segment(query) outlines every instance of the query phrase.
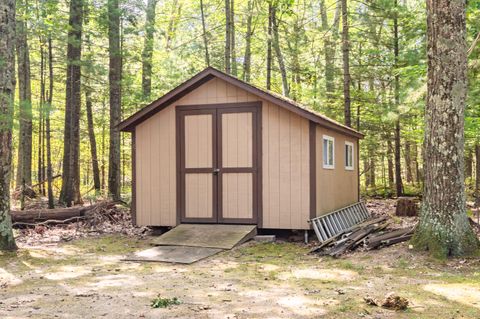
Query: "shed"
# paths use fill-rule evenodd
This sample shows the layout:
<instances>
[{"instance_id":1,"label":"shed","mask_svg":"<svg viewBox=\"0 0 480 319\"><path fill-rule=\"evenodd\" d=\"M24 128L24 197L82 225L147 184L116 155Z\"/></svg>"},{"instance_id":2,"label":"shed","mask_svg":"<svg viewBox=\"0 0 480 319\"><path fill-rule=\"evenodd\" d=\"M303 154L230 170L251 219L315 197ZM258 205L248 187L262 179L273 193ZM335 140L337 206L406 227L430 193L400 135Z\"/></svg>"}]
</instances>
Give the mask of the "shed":
<instances>
[{"instance_id":1,"label":"shed","mask_svg":"<svg viewBox=\"0 0 480 319\"><path fill-rule=\"evenodd\" d=\"M185 82L123 121L119 126L121 130L132 133L132 216L135 224L150 226L175 226L182 223L254 224L264 229L310 229L309 219L359 201L359 139L364 138L361 133L280 95L258 88L209 66Z\"/></svg>"}]
</instances>

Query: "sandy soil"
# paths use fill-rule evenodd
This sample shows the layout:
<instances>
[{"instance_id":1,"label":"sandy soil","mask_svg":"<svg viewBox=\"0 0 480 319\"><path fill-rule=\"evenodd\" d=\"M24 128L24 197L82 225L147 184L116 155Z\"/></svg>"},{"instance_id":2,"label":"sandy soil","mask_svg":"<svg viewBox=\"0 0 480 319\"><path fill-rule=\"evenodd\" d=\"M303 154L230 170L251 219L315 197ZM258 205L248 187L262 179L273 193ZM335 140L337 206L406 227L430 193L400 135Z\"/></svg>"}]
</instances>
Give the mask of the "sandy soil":
<instances>
[{"instance_id":1,"label":"sandy soil","mask_svg":"<svg viewBox=\"0 0 480 319\"><path fill-rule=\"evenodd\" d=\"M192 265L122 262L123 255L149 246L149 238L142 239L120 235L110 235L97 238L81 239L61 244L44 244L40 247L23 246L16 255L8 254L0 255L0 318L260 318L480 318L480 261L475 259L440 262L411 251L404 244L373 252L358 252L337 260L308 254L308 248L301 244L289 243L265 244L249 243ZM410 300L410 309L400 312L367 305L362 298L368 295L380 299L392 291ZM150 302L158 295L165 298L179 297L181 304L164 309L153 309Z\"/></svg>"}]
</instances>

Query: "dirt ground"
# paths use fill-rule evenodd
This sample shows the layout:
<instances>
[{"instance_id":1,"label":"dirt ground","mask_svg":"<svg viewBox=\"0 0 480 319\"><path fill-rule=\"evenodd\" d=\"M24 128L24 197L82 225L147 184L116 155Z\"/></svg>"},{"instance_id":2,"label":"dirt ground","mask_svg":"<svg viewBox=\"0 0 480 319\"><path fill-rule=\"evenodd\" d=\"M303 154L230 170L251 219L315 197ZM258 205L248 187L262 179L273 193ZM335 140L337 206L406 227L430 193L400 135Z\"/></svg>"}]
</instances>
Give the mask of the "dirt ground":
<instances>
[{"instance_id":1,"label":"dirt ground","mask_svg":"<svg viewBox=\"0 0 480 319\"><path fill-rule=\"evenodd\" d=\"M24 244L17 253L0 255L0 318L261 318L480 318L480 259L437 261L408 249L408 244L401 244L378 251L358 252L336 259L307 254L309 248L299 243L249 243L191 265L124 262L121 257L130 252L148 247L151 238L112 234L93 238L76 239L65 243L42 244L38 247ZM382 300L389 291L409 299L410 307L405 311L395 311L367 305L363 299L366 295ZM154 309L149 305L157 295L166 298L177 297L182 303L163 309Z\"/></svg>"}]
</instances>

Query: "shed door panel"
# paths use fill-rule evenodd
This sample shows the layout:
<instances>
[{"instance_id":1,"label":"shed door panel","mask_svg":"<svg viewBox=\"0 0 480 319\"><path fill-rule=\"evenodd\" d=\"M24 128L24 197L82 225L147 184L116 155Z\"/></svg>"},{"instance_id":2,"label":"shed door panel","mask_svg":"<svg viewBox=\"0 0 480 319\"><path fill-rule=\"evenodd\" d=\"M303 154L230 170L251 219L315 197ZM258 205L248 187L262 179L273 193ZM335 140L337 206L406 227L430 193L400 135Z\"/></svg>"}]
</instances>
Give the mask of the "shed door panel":
<instances>
[{"instance_id":1,"label":"shed door panel","mask_svg":"<svg viewBox=\"0 0 480 319\"><path fill-rule=\"evenodd\" d=\"M216 213L216 192L217 182L212 173L216 165L216 111L213 109L208 110L194 110L181 112L180 121L180 139L181 165L180 169L181 183L181 191L180 214L182 222L216 222L217 218Z\"/></svg>"},{"instance_id":2,"label":"shed door panel","mask_svg":"<svg viewBox=\"0 0 480 319\"><path fill-rule=\"evenodd\" d=\"M213 195L212 191L213 189L212 174L210 173L204 174L190 173L185 176L185 214L186 218L212 218L213 214Z\"/></svg>"},{"instance_id":3,"label":"shed door panel","mask_svg":"<svg viewBox=\"0 0 480 319\"><path fill-rule=\"evenodd\" d=\"M230 219L253 219L253 182L252 173L224 173L222 177L222 216L225 220Z\"/></svg>"},{"instance_id":4,"label":"shed door panel","mask_svg":"<svg viewBox=\"0 0 480 319\"><path fill-rule=\"evenodd\" d=\"M257 157L256 159L257 132L255 131L257 118L257 108L218 109L218 137L222 152L218 152L220 169L219 174L219 204L218 213L220 222L229 223L256 223L257 219L257 199L258 195L257 190Z\"/></svg>"}]
</instances>

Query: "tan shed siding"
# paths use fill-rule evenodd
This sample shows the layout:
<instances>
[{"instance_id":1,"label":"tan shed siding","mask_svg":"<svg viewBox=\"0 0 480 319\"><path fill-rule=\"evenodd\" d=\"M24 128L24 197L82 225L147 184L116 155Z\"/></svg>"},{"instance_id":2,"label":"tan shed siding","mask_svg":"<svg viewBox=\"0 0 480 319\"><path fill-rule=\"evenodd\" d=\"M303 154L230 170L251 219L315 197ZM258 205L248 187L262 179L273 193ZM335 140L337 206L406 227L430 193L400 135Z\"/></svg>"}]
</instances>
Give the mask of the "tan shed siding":
<instances>
[{"instance_id":1,"label":"tan shed siding","mask_svg":"<svg viewBox=\"0 0 480 319\"><path fill-rule=\"evenodd\" d=\"M176 196L175 189L176 185L175 142L175 113L173 108L166 108L149 119L136 127L136 163L137 167L136 194L136 205L137 221L138 225L153 225L174 226L176 223Z\"/></svg>"},{"instance_id":2,"label":"tan shed siding","mask_svg":"<svg viewBox=\"0 0 480 319\"><path fill-rule=\"evenodd\" d=\"M309 121L276 105L271 104L264 101L262 121L263 151L263 228L308 229L309 208Z\"/></svg>"},{"instance_id":3,"label":"tan shed siding","mask_svg":"<svg viewBox=\"0 0 480 319\"><path fill-rule=\"evenodd\" d=\"M317 181L317 216L330 212L356 202L358 199L358 163L357 156L358 140L355 138L348 137L317 125L316 132L316 149L317 165L316 169ZM334 138L334 169L327 169L323 168L323 135L327 135ZM353 158L354 170L347 170L345 167L345 143L346 141L354 144Z\"/></svg>"},{"instance_id":4,"label":"tan shed siding","mask_svg":"<svg viewBox=\"0 0 480 319\"><path fill-rule=\"evenodd\" d=\"M176 186L175 105L247 102L261 100L256 96L219 79L213 79L188 94L170 106L157 113L136 127L136 171L137 221L138 225L176 226ZM262 126L263 152L262 160L263 170L263 218L261 222L263 228L308 229L310 195L309 190L309 121L277 105L263 101Z\"/></svg>"}]
</instances>

